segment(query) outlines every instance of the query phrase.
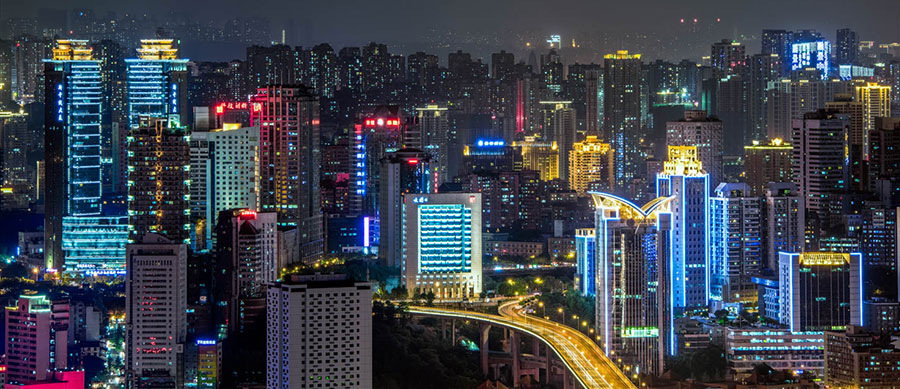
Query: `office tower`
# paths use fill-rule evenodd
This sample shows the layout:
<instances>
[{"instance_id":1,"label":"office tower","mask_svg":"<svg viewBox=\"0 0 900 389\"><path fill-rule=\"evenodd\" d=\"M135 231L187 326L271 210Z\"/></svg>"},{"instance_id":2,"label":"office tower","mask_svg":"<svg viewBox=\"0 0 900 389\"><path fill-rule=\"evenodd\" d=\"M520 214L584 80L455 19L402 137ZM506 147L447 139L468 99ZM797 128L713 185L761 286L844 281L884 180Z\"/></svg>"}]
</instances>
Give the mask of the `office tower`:
<instances>
[{"instance_id":1,"label":"office tower","mask_svg":"<svg viewBox=\"0 0 900 389\"><path fill-rule=\"evenodd\" d=\"M641 115L641 71L642 63L639 54L630 54L626 51L619 51L615 54L609 54L604 57L603 90L603 131L604 139L609 142L615 154L615 179L617 183L625 183L630 181L635 172L639 170L637 151L642 130Z\"/></svg>"},{"instance_id":2,"label":"office tower","mask_svg":"<svg viewBox=\"0 0 900 389\"><path fill-rule=\"evenodd\" d=\"M767 136L767 92L770 83L779 79L782 67L782 57L777 54L755 54L748 59L749 73L747 79L747 96L748 132L744 138L752 141L764 141Z\"/></svg>"},{"instance_id":3,"label":"office tower","mask_svg":"<svg viewBox=\"0 0 900 389\"><path fill-rule=\"evenodd\" d=\"M251 125L260 126L260 212L277 212L279 227L283 229L298 229L300 260L310 262L320 257L324 250L324 236L320 201L319 174L321 159L320 151L319 100L307 88L299 86L274 85L258 89L257 94L251 97L251 102L260 106L260 111L251 110Z\"/></svg>"},{"instance_id":4,"label":"office tower","mask_svg":"<svg viewBox=\"0 0 900 389\"><path fill-rule=\"evenodd\" d=\"M712 45L710 60L711 65L718 77L723 77L734 74L742 74L746 65L746 47L738 42L725 39Z\"/></svg>"},{"instance_id":5,"label":"office tower","mask_svg":"<svg viewBox=\"0 0 900 389\"><path fill-rule=\"evenodd\" d=\"M778 267L778 253L783 252L803 252L805 245L805 217L804 200L795 184L788 182L773 182L766 185L764 196L765 208L765 224L766 265L769 270L776 271Z\"/></svg>"},{"instance_id":6,"label":"office tower","mask_svg":"<svg viewBox=\"0 0 900 389\"><path fill-rule=\"evenodd\" d=\"M372 388L372 284L365 282L355 282L339 275L292 276L281 282L269 284L267 294L267 380L269 388L286 389L297 389L332 385L345 388ZM307 314L316 309L317 315Z\"/></svg>"},{"instance_id":7,"label":"office tower","mask_svg":"<svg viewBox=\"0 0 900 389\"><path fill-rule=\"evenodd\" d=\"M756 142L749 146L744 146L744 166L746 182L750 189L752 196L763 196L766 185L771 182L778 183L793 182L791 158L793 149L790 143L785 142L779 138L774 138L767 144Z\"/></svg>"},{"instance_id":8,"label":"office tower","mask_svg":"<svg viewBox=\"0 0 900 389\"><path fill-rule=\"evenodd\" d=\"M711 279L710 298L714 304L743 303L754 305L756 298L756 286L750 279L759 273L766 253L762 241L764 229L763 220L765 209L760 198L751 195L749 185L742 183L720 183L710 200L709 258Z\"/></svg>"},{"instance_id":9,"label":"office tower","mask_svg":"<svg viewBox=\"0 0 900 389\"><path fill-rule=\"evenodd\" d=\"M836 49L836 53L835 57L837 65L854 65L858 64L859 44L859 39L856 32L848 28L847 28L837 30Z\"/></svg>"},{"instance_id":10,"label":"office tower","mask_svg":"<svg viewBox=\"0 0 900 389\"><path fill-rule=\"evenodd\" d=\"M421 149L430 155L433 162L433 173L438 184L446 182L452 179L452 175L456 173L449 170L449 159L450 147L448 113L448 108L435 104L429 104L424 107L416 109L418 120L418 128L422 138L417 142L411 142L406 139L403 140L404 147Z\"/></svg>"},{"instance_id":11,"label":"office tower","mask_svg":"<svg viewBox=\"0 0 900 389\"><path fill-rule=\"evenodd\" d=\"M491 58L491 75L493 79L503 81L512 80L515 75L515 57L513 53L508 53L502 49L499 53L492 53Z\"/></svg>"},{"instance_id":12,"label":"office tower","mask_svg":"<svg viewBox=\"0 0 900 389\"><path fill-rule=\"evenodd\" d=\"M175 119L142 117L138 127L134 128L129 132L128 143L128 212L130 239L135 242L148 232L160 234L178 243L190 243L190 161L189 132Z\"/></svg>"},{"instance_id":13,"label":"office tower","mask_svg":"<svg viewBox=\"0 0 900 389\"><path fill-rule=\"evenodd\" d=\"M854 226L855 230L858 250L863 256L867 269L891 269L896 266L897 258L897 214L897 207L890 207L879 201L863 201L858 206L858 225Z\"/></svg>"},{"instance_id":14,"label":"office tower","mask_svg":"<svg viewBox=\"0 0 900 389\"><path fill-rule=\"evenodd\" d=\"M891 117L891 87L869 82L864 86L856 86L856 101L862 103L863 107L863 123L862 140L863 160L868 160L870 147L869 142L869 136L870 132L876 129L875 117Z\"/></svg>"},{"instance_id":15,"label":"office tower","mask_svg":"<svg viewBox=\"0 0 900 389\"><path fill-rule=\"evenodd\" d=\"M677 352L673 344L672 328L673 312L671 292L674 284L679 282L671 272L669 259L673 254L672 235L673 224L672 213L675 199L671 197L661 197L651 201L641 207L619 197L597 192L591 192L596 208L596 297L595 320L603 348L607 354L621 359L620 366L629 365L642 372L657 374L662 371L664 358Z\"/></svg>"},{"instance_id":16,"label":"office tower","mask_svg":"<svg viewBox=\"0 0 900 389\"><path fill-rule=\"evenodd\" d=\"M666 122L666 145L671 146L696 146L698 157L709 177L710 185L714 186L724 181L723 164L723 140L722 121L714 117L708 117L705 111L691 110L685 112L684 118L677 121Z\"/></svg>"},{"instance_id":17,"label":"office tower","mask_svg":"<svg viewBox=\"0 0 900 389\"><path fill-rule=\"evenodd\" d=\"M413 149L401 149L395 152L390 153L380 161L381 168L378 222L380 234L379 245L379 256L386 265L393 267L400 267L402 262L402 236L403 224L402 217L403 199L405 195L420 193L435 193L437 188L432 175L434 164L430 156L421 150Z\"/></svg>"},{"instance_id":18,"label":"office tower","mask_svg":"<svg viewBox=\"0 0 900 389\"><path fill-rule=\"evenodd\" d=\"M52 300L45 295L31 294L23 294L10 306L6 307L5 334L6 368L4 384L24 384L53 379L53 372L67 369L69 318L69 305L67 300Z\"/></svg>"},{"instance_id":19,"label":"office tower","mask_svg":"<svg viewBox=\"0 0 900 389\"><path fill-rule=\"evenodd\" d=\"M180 241L176 241L154 233L147 233L127 246L126 307L126 360L125 364L126 380L129 385L139 387L141 382L162 380L180 386L183 379L183 350L186 333L187 283L187 246Z\"/></svg>"},{"instance_id":20,"label":"office tower","mask_svg":"<svg viewBox=\"0 0 900 389\"><path fill-rule=\"evenodd\" d=\"M218 341L214 339L199 339L196 341L198 357L197 372L197 388L217 388L221 384L222 374L222 344Z\"/></svg>"},{"instance_id":21,"label":"office tower","mask_svg":"<svg viewBox=\"0 0 900 389\"><path fill-rule=\"evenodd\" d=\"M514 143L513 146L521 148L522 158L522 168L525 170L534 170L540 172L540 177L542 181L550 181L559 178L559 149L556 142L541 141L539 137L526 136L523 141Z\"/></svg>"},{"instance_id":22,"label":"office tower","mask_svg":"<svg viewBox=\"0 0 900 389\"><path fill-rule=\"evenodd\" d=\"M700 109L707 111L709 115L720 119L722 123L723 143L724 152L730 155L736 155L740 153L743 146L749 143L751 138L748 119L748 109L750 104L748 91L749 83L747 78L743 75L745 71L738 74L734 74L721 78L706 79L702 84L703 97L700 101Z\"/></svg>"},{"instance_id":23,"label":"office tower","mask_svg":"<svg viewBox=\"0 0 900 389\"><path fill-rule=\"evenodd\" d=\"M831 76L832 69L831 60L831 43L827 40L819 38L814 40L810 40L799 38L795 35L796 40L791 47L791 70L794 71L809 68L815 68L822 80L826 79Z\"/></svg>"},{"instance_id":24,"label":"office tower","mask_svg":"<svg viewBox=\"0 0 900 389\"><path fill-rule=\"evenodd\" d=\"M570 107L572 101L540 101L541 113L541 134L542 138L555 143L559 146L559 179L568 180L568 158L576 139L576 115L575 110Z\"/></svg>"},{"instance_id":25,"label":"office tower","mask_svg":"<svg viewBox=\"0 0 900 389\"><path fill-rule=\"evenodd\" d=\"M189 122L189 114L187 96L187 66L189 59L177 59L177 50L172 39L141 39L141 47L137 49L138 58L126 58L128 117L129 127L133 128L140 125L140 117L144 116L165 117L172 114L181 115L184 122Z\"/></svg>"},{"instance_id":26,"label":"office tower","mask_svg":"<svg viewBox=\"0 0 900 389\"><path fill-rule=\"evenodd\" d=\"M231 209L221 211L217 218L216 233L216 253L218 257L218 266L222 271L223 281L217 289L227 301L227 313L228 333L232 336L245 333L249 329L261 330L265 308L265 285L278 279L284 264L278 262L278 252L277 222L275 213L258 213L252 209Z\"/></svg>"},{"instance_id":27,"label":"office tower","mask_svg":"<svg viewBox=\"0 0 900 389\"><path fill-rule=\"evenodd\" d=\"M581 228L576 230L575 238L576 242L576 262L577 268L575 278L575 289L585 296L594 296L595 294L597 280L596 275L596 229L590 228Z\"/></svg>"},{"instance_id":28,"label":"office tower","mask_svg":"<svg viewBox=\"0 0 900 389\"><path fill-rule=\"evenodd\" d=\"M707 226L709 226L709 178L698 155L697 148L693 146L669 146L669 159L664 164L663 171L656 176L656 192L658 197L674 197L671 209L673 219L672 236L671 272L673 313L690 312L694 310L704 310L708 306L709 294L709 262L707 250L709 244Z\"/></svg>"},{"instance_id":29,"label":"office tower","mask_svg":"<svg viewBox=\"0 0 900 389\"><path fill-rule=\"evenodd\" d=\"M475 173L481 173L505 171L518 171L522 170L522 156L520 147L508 146L505 141L497 139L478 139L474 144L465 146L463 150L463 162L459 172L459 176L463 176Z\"/></svg>"},{"instance_id":30,"label":"office tower","mask_svg":"<svg viewBox=\"0 0 900 389\"><path fill-rule=\"evenodd\" d=\"M794 120L792 142L793 151L792 160L794 182L797 186L804 201L804 205L807 215L807 223L818 227L819 230L836 224L844 213L846 205L845 196L850 177L849 170L849 119L847 115L822 110L805 114L803 120Z\"/></svg>"},{"instance_id":31,"label":"office tower","mask_svg":"<svg viewBox=\"0 0 900 389\"><path fill-rule=\"evenodd\" d=\"M789 326L791 331L816 331L842 329L850 325L861 325L862 315L862 256L858 254L819 252L808 252L802 253L780 252L779 257L779 293L780 323Z\"/></svg>"},{"instance_id":32,"label":"office tower","mask_svg":"<svg viewBox=\"0 0 900 389\"><path fill-rule=\"evenodd\" d=\"M348 209L345 214L352 216L357 216L361 215L373 217L377 216L379 204L381 167L380 161L391 151L399 150L402 146L403 131L401 127L406 125L397 106L379 106L359 119L354 125L350 143L351 151L350 197Z\"/></svg>"},{"instance_id":33,"label":"office tower","mask_svg":"<svg viewBox=\"0 0 900 389\"><path fill-rule=\"evenodd\" d=\"M46 103L49 108L45 109L45 198L46 213L45 220L45 259L48 268L63 269L65 264L62 237L62 224L65 217L99 216L101 212L101 125L102 107L101 82L99 61L93 59L92 51L86 40L58 40L52 59L45 62L44 77L45 81Z\"/></svg>"},{"instance_id":34,"label":"office tower","mask_svg":"<svg viewBox=\"0 0 900 389\"><path fill-rule=\"evenodd\" d=\"M847 387L874 388L895 386L900 379L900 371L895 366L900 365L900 350L890 343L889 335L871 333L858 326L850 326L844 331L828 331L824 332L825 358L824 383L832 387Z\"/></svg>"},{"instance_id":35,"label":"office tower","mask_svg":"<svg viewBox=\"0 0 900 389\"><path fill-rule=\"evenodd\" d=\"M584 141L574 143L573 148L570 152L569 159L569 169L570 175L569 188L582 194L589 190L612 192L615 188L614 173L614 152L608 143L602 143L595 135L588 135Z\"/></svg>"},{"instance_id":36,"label":"office tower","mask_svg":"<svg viewBox=\"0 0 900 389\"><path fill-rule=\"evenodd\" d=\"M410 194L403 196L403 214L401 282L411 296L417 293L433 293L437 300L458 300L466 298L476 298L482 293L482 218L481 193L433 193L429 194Z\"/></svg>"},{"instance_id":37,"label":"office tower","mask_svg":"<svg viewBox=\"0 0 900 389\"><path fill-rule=\"evenodd\" d=\"M210 131L195 131L190 134L190 185L191 222L194 228L193 234L196 250L208 249L213 246L212 227L217 224L216 217L219 212L227 209L242 208L259 209L259 162L260 130L258 126L241 128L239 124L224 123L221 129Z\"/></svg>"},{"instance_id":38,"label":"office tower","mask_svg":"<svg viewBox=\"0 0 900 389\"><path fill-rule=\"evenodd\" d=\"M805 71L797 71L791 79L784 79L770 83L767 93L767 138L772 139L776 138L789 139L792 127L792 120L802 119L804 114L816 111L825 107L826 102L833 101L836 94L853 93L852 83L833 79L827 80L821 80L815 75Z\"/></svg>"},{"instance_id":39,"label":"office tower","mask_svg":"<svg viewBox=\"0 0 900 389\"><path fill-rule=\"evenodd\" d=\"M124 275L126 271L125 254L126 245L129 241L129 225L127 216L102 216L64 217L62 225L62 247L66 260L66 271L86 276L105 275Z\"/></svg>"}]
</instances>

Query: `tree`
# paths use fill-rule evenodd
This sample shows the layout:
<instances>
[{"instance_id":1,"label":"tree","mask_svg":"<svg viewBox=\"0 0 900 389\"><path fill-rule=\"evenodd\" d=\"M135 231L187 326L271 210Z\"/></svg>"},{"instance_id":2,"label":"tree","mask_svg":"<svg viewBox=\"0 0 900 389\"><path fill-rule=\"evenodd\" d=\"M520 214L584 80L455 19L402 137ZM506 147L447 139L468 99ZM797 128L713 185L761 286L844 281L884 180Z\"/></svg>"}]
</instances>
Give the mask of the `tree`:
<instances>
[{"instance_id":1,"label":"tree","mask_svg":"<svg viewBox=\"0 0 900 389\"><path fill-rule=\"evenodd\" d=\"M4 278L28 278L29 272L27 268L23 265L17 262L12 263L7 265L0 271L0 275Z\"/></svg>"}]
</instances>

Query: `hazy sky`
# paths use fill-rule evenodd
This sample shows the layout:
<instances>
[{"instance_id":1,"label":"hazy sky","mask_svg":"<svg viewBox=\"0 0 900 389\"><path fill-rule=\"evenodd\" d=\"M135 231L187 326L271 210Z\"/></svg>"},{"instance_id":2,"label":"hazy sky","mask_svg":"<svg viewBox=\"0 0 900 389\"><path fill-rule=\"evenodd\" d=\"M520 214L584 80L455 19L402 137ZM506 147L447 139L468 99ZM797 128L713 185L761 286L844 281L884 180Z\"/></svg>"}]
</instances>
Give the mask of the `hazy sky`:
<instances>
[{"instance_id":1,"label":"hazy sky","mask_svg":"<svg viewBox=\"0 0 900 389\"><path fill-rule=\"evenodd\" d=\"M330 0L321 1L299 0L168 0L142 1L102 0L0 0L0 19L10 16L31 16L40 8L91 8L101 15L106 11L127 12L147 12L158 15L173 11L191 18L223 20L241 16L263 16L271 18L273 31L279 30L288 19L294 20L303 39L326 41L407 40L414 41L428 29L499 33L528 30L556 31L565 34L596 31L642 31L664 33L676 27L679 19L699 17L708 20L720 18L728 30L744 33L758 33L762 28L817 29L833 40L835 28L849 27L858 31L863 40L900 41L900 0L821 0L813 1L771 0L721 1L703 0L638 0L616 1L586 0L396 0L392 1ZM711 41L723 37L710 37Z\"/></svg>"}]
</instances>

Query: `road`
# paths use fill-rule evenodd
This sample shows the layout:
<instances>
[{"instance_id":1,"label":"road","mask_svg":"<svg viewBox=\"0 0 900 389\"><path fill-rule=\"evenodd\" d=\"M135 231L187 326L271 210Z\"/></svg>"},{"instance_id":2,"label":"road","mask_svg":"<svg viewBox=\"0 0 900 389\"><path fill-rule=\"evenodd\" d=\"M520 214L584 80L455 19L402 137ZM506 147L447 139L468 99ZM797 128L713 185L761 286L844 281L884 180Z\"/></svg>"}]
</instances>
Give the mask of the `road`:
<instances>
[{"instance_id":1,"label":"road","mask_svg":"<svg viewBox=\"0 0 900 389\"><path fill-rule=\"evenodd\" d=\"M465 318L503 326L527 333L540 339L552 349L573 374L584 388L636 388L634 384L613 364L595 343L578 330L547 320L525 315L518 306L519 300L512 300L501 304L499 308L500 315L489 314L445 308L410 306L409 313L435 316Z\"/></svg>"}]
</instances>

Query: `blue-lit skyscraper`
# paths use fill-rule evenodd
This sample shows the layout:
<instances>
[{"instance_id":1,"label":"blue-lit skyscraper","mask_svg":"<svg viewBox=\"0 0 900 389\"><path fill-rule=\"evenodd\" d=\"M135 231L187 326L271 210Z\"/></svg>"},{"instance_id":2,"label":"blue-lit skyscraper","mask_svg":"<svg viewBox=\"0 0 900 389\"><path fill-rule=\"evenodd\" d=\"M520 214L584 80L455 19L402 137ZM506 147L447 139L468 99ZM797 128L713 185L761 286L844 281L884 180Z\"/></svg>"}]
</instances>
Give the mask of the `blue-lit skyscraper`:
<instances>
[{"instance_id":1,"label":"blue-lit skyscraper","mask_svg":"<svg viewBox=\"0 0 900 389\"><path fill-rule=\"evenodd\" d=\"M809 68L814 68L818 70L822 78L825 79L830 75L831 69L831 43L823 39L808 41L799 41L792 44L791 63L791 71Z\"/></svg>"},{"instance_id":2,"label":"blue-lit skyscraper","mask_svg":"<svg viewBox=\"0 0 900 389\"><path fill-rule=\"evenodd\" d=\"M380 235L378 250L379 256L387 266L400 267L402 262L402 234L403 226L402 215L403 197L411 194L436 192L433 180L431 155L419 149L408 149L404 148L389 154L380 161L380 189L378 215L378 223Z\"/></svg>"},{"instance_id":3,"label":"blue-lit skyscraper","mask_svg":"<svg viewBox=\"0 0 900 389\"><path fill-rule=\"evenodd\" d=\"M575 286L584 296L593 296L595 293L596 273L596 238L595 229L589 228L583 228L581 229L576 229L576 255L577 269L575 279Z\"/></svg>"},{"instance_id":4,"label":"blue-lit skyscraper","mask_svg":"<svg viewBox=\"0 0 900 389\"><path fill-rule=\"evenodd\" d=\"M752 277L758 274L765 250L762 244L761 234L763 230L762 219L764 210L761 198L750 196L750 187L744 183L720 183L710 200L710 253L709 257L711 280L710 296L715 310L723 308L724 303L742 303L755 304L757 286L752 281Z\"/></svg>"},{"instance_id":5,"label":"blue-lit skyscraper","mask_svg":"<svg viewBox=\"0 0 900 389\"><path fill-rule=\"evenodd\" d=\"M671 273L673 313L678 314L707 309L709 300L710 282L708 253L709 241L708 233L709 219L709 189L708 174L704 171L695 146L669 146L669 159L664 164L663 171L657 175L656 190L658 197L674 196L671 207L673 218Z\"/></svg>"},{"instance_id":6,"label":"blue-lit skyscraper","mask_svg":"<svg viewBox=\"0 0 900 389\"><path fill-rule=\"evenodd\" d=\"M138 58L126 59L127 71L127 95L129 124L131 128L138 127L140 120L140 116L167 117L171 114L182 115L182 119L186 122L190 119L187 115L187 59L177 59L177 52L172 39L143 39L141 43L141 47L137 49Z\"/></svg>"},{"instance_id":7,"label":"blue-lit skyscraper","mask_svg":"<svg viewBox=\"0 0 900 389\"><path fill-rule=\"evenodd\" d=\"M676 352L674 344L671 283L669 274L672 243L672 218L671 207L674 203L674 197L660 197L640 207L629 201L606 193L590 192L595 205L596 272L595 299L595 320L601 346L608 355L614 356L620 367L631 366L637 374L661 374L665 357Z\"/></svg>"},{"instance_id":8,"label":"blue-lit skyscraper","mask_svg":"<svg viewBox=\"0 0 900 389\"><path fill-rule=\"evenodd\" d=\"M843 253L821 252L793 253L780 252L779 257L778 281L779 287L779 322L789 327L791 331L817 331L826 330L837 331L845 329L849 325L863 326L862 308L863 296L863 259L860 253Z\"/></svg>"},{"instance_id":9,"label":"blue-lit skyscraper","mask_svg":"<svg viewBox=\"0 0 900 389\"><path fill-rule=\"evenodd\" d=\"M61 269L66 264L63 248L63 219L67 217L92 217L101 215L101 127L102 103L100 62L94 59L91 48L86 40L58 40L52 59L45 61L45 99L47 106L45 110L45 148L46 154L45 180L46 217L45 226L46 268Z\"/></svg>"}]
</instances>

